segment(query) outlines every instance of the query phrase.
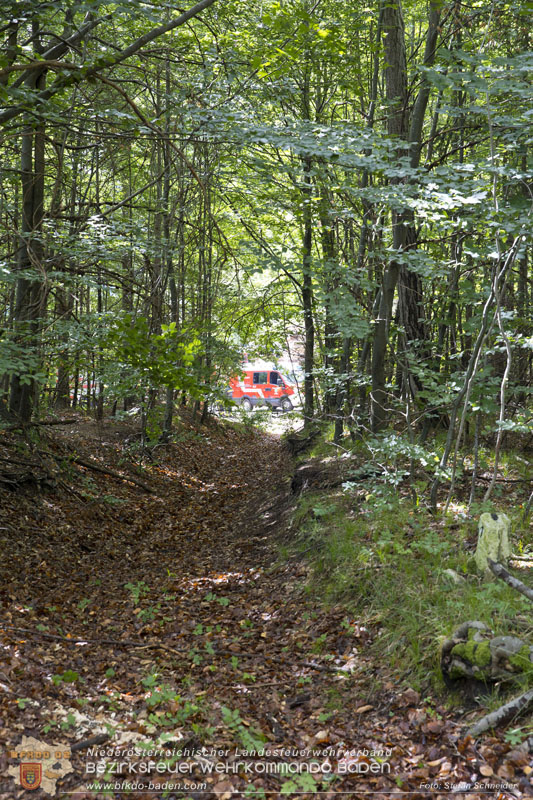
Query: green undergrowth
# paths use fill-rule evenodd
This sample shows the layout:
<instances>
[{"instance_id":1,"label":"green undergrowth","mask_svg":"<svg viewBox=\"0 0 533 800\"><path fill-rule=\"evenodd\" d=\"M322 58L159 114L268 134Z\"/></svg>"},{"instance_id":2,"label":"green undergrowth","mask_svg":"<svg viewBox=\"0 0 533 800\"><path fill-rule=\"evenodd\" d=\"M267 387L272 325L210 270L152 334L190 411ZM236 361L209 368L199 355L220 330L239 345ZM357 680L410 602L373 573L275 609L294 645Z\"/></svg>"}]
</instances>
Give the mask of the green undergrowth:
<instances>
[{"instance_id":1,"label":"green undergrowth","mask_svg":"<svg viewBox=\"0 0 533 800\"><path fill-rule=\"evenodd\" d=\"M498 580L485 580L476 574L473 556L477 539L477 515L484 510L504 510L512 519L512 544L514 553L529 548L528 536L521 525L519 507L503 506L500 500L476 509L470 517L456 509L444 516L433 517L407 488L390 486L375 478L356 485L347 482L343 487L328 491L304 492L294 516L293 528L296 532L292 548L310 563L308 591L324 602L344 605L349 616L373 631L372 649L379 663L386 665L416 688L439 690L443 688L439 665L440 645L463 621L480 620L497 634L515 635L527 641L533 631L530 601ZM528 572L522 579L528 583Z\"/></svg>"}]
</instances>

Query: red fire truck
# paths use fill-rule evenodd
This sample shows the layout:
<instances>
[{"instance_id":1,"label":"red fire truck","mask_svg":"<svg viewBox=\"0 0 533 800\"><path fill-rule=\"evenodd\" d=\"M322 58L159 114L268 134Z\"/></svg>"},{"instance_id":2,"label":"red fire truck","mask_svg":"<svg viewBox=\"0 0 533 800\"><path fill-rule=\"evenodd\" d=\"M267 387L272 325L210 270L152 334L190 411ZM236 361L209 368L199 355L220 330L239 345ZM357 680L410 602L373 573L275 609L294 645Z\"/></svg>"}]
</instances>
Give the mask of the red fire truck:
<instances>
[{"instance_id":1,"label":"red fire truck","mask_svg":"<svg viewBox=\"0 0 533 800\"><path fill-rule=\"evenodd\" d=\"M230 378L228 396L237 404L247 411L258 405L265 405L274 408L279 408L283 411L289 411L293 409L293 403L290 398L295 396L296 389L289 381L273 364L261 361L255 362L244 362L242 370L242 375Z\"/></svg>"}]
</instances>

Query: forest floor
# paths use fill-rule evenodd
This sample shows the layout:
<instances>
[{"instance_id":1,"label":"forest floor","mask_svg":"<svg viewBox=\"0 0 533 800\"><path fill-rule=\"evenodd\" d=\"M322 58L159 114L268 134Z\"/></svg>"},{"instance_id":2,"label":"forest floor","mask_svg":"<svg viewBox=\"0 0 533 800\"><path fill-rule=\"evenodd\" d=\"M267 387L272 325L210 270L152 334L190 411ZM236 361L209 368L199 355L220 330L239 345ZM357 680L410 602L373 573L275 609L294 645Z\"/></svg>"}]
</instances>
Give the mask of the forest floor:
<instances>
[{"instance_id":1,"label":"forest floor","mask_svg":"<svg viewBox=\"0 0 533 800\"><path fill-rule=\"evenodd\" d=\"M294 466L280 437L226 422L198 429L184 420L174 443L157 446L140 468L134 423L107 421L101 425L76 416L72 424L44 427L40 439L31 437L24 443L7 431L0 440L0 456L12 472L0 488L0 584L1 618L0 683L0 798L28 796L20 784L19 763L41 764L43 781L32 797L95 798L121 796L152 798L310 797L321 791L323 797L517 797L531 793L527 776L532 772L527 751L491 735L478 743L462 738L465 722L434 698L422 697L381 663L370 646L378 631L348 616L342 605L325 607L310 591L308 566L302 556L280 559L280 544L290 539L294 502L290 487Z\"/></svg>"}]
</instances>

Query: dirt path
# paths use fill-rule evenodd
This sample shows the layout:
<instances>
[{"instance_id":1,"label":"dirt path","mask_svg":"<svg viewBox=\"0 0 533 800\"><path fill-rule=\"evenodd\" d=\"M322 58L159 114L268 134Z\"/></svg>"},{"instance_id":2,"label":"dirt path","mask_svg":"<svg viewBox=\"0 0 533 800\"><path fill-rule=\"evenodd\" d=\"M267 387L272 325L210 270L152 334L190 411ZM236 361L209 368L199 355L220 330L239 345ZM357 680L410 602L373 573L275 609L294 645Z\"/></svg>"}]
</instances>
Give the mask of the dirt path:
<instances>
[{"instance_id":1,"label":"dirt path","mask_svg":"<svg viewBox=\"0 0 533 800\"><path fill-rule=\"evenodd\" d=\"M0 680L4 688L0 737L7 749L0 757L0 775L19 763L8 755L24 736L70 748L99 735L114 752L100 762L124 761L119 775L111 775L111 797L120 782L145 780L145 791L133 790L129 797L163 797L165 783L171 797L207 798L301 796L387 797L408 792L410 797L478 796L474 781L490 774L485 753L460 740L460 728L445 710L394 684L368 654L369 643L380 632L365 630L341 608L321 609L311 596L306 565L298 560L278 561L280 539L289 536L291 463L278 438L225 425L200 436L191 427L177 444L158 448L141 478L155 490L151 493L86 469L71 474L71 491L2 495L3 545L10 554L0 566L3 629ZM123 431L111 425L95 432L88 426L56 434L49 447L74 449L126 473ZM105 795L88 788L96 758L86 746L71 752L72 771L59 778L55 797L95 798ZM139 741L151 741L159 749L163 733L174 756L170 774L139 774L139 755L118 756ZM28 796L11 777L0 782L1 798ZM49 797L38 788L32 797Z\"/></svg>"}]
</instances>

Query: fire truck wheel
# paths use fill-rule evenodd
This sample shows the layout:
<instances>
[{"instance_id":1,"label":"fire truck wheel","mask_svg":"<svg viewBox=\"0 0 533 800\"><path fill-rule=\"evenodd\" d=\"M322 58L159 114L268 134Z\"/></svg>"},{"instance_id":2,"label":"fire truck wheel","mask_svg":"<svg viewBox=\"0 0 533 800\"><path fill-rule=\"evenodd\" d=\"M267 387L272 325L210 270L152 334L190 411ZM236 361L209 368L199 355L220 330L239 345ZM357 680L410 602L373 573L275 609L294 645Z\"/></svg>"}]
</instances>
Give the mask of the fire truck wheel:
<instances>
[{"instance_id":1,"label":"fire truck wheel","mask_svg":"<svg viewBox=\"0 0 533 800\"><path fill-rule=\"evenodd\" d=\"M243 409L247 412L251 411L253 407L251 401L248 397L244 397L241 404Z\"/></svg>"},{"instance_id":2,"label":"fire truck wheel","mask_svg":"<svg viewBox=\"0 0 533 800\"><path fill-rule=\"evenodd\" d=\"M293 405L288 397L284 397L281 401L281 409L285 412L291 411L293 409Z\"/></svg>"}]
</instances>

